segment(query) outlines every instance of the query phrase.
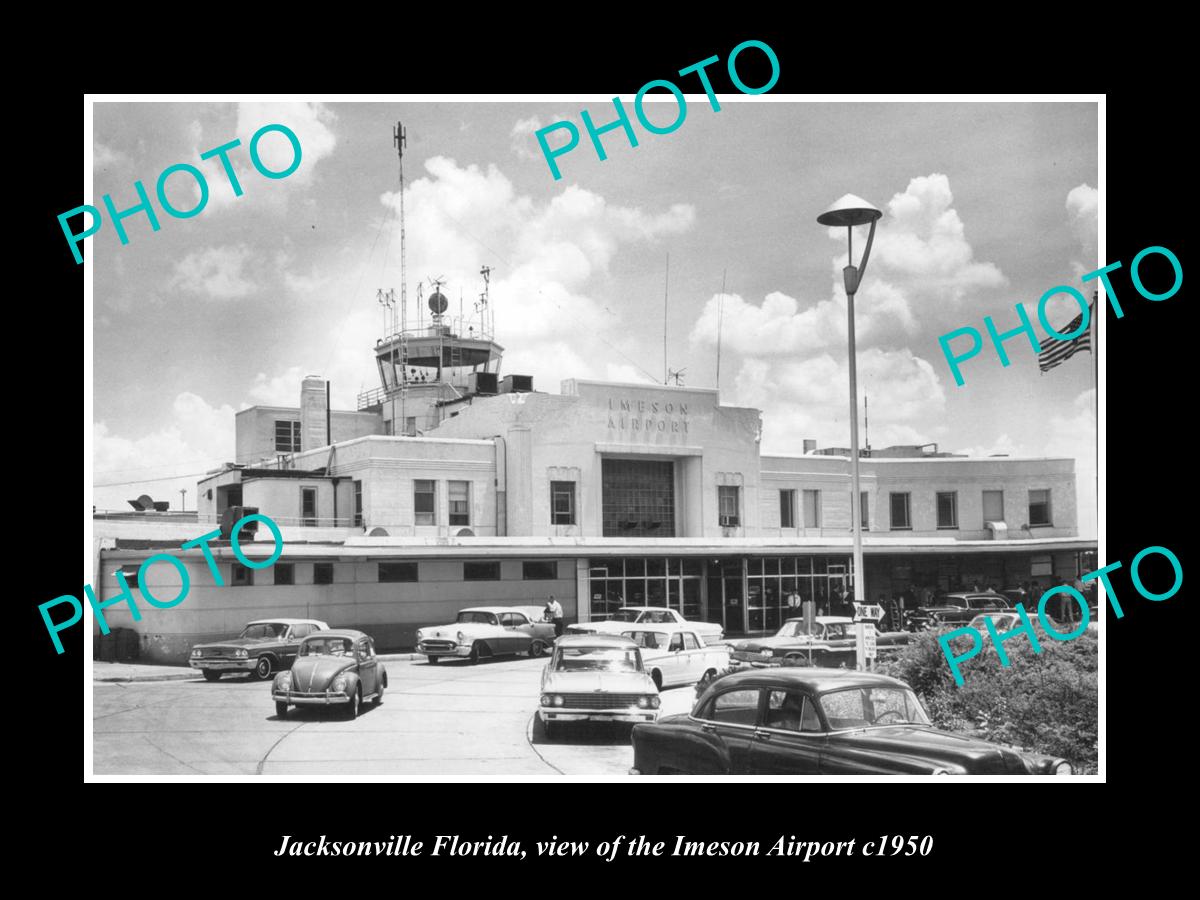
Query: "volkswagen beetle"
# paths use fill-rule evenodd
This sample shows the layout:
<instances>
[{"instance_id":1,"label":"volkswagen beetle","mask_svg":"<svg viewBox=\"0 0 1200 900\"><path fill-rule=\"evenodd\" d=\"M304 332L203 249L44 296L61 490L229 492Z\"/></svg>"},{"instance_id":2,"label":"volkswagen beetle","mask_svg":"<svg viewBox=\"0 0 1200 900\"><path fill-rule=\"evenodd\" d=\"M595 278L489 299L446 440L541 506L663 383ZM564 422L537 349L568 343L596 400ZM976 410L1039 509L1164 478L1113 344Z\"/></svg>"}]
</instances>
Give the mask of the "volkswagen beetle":
<instances>
[{"instance_id":1,"label":"volkswagen beetle","mask_svg":"<svg viewBox=\"0 0 1200 900\"><path fill-rule=\"evenodd\" d=\"M292 668L277 675L271 688L278 717L286 717L290 706L341 706L349 719L357 718L362 702L381 703L388 681L385 668L377 659L372 638L362 632L346 629L317 632L302 641Z\"/></svg>"}]
</instances>

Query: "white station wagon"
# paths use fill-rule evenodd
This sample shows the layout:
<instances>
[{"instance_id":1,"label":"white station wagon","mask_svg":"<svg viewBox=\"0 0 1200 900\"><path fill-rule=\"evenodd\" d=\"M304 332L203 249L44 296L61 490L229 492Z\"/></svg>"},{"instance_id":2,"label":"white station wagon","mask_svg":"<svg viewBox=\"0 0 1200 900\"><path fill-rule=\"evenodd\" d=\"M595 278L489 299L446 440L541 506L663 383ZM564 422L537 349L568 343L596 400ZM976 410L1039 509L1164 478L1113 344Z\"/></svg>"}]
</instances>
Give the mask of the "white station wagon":
<instances>
[{"instance_id":1,"label":"white station wagon","mask_svg":"<svg viewBox=\"0 0 1200 900\"><path fill-rule=\"evenodd\" d=\"M481 606L461 610L452 624L422 628L416 632L418 652L425 654L432 665L443 657L466 658L473 664L483 658L506 655L527 654L532 657L542 656L555 640L554 623L543 621L543 608L536 606Z\"/></svg>"}]
</instances>

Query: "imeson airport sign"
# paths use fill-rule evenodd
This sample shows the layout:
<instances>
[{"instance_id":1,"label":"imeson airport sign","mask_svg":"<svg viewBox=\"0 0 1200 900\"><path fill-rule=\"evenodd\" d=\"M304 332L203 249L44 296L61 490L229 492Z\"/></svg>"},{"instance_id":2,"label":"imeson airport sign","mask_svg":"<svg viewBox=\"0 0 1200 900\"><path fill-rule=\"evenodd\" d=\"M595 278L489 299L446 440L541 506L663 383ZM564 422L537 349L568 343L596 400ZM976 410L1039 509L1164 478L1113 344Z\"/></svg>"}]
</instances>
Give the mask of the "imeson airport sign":
<instances>
[{"instance_id":1,"label":"imeson airport sign","mask_svg":"<svg viewBox=\"0 0 1200 900\"><path fill-rule=\"evenodd\" d=\"M688 433L688 404L669 400L652 400L609 397L607 404L608 409L607 426L610 431L623 432L633 432Z\"/></svg>"}]
</instances>

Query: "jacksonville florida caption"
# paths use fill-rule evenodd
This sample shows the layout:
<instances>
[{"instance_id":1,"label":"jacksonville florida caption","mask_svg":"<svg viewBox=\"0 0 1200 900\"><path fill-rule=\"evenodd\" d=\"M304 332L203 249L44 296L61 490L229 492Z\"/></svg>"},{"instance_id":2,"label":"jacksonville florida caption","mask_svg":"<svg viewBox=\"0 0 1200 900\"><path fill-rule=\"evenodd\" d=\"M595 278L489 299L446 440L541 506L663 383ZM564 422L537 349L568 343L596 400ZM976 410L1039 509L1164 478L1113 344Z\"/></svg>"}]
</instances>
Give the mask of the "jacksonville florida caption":
<instances>
[{"instance_id":1,"label":"jacksonville florida caption","mask_svg":"<svg viewBox=\"0 0 1200 900\"><path fill-rule=\"evenodd\" d=\"M425 841L414 841L410 835L391 835L387 841L327 841L325 835L321 835L318 841L295 841L291 835L283 835L281 847L272 855L279 856L420 856L511 856L525 858L526 854L519 841L510 841L506 834L497 840L471 841L461 840L456 836L437 835L427 853Z\"/></svg>"}]
</instances>

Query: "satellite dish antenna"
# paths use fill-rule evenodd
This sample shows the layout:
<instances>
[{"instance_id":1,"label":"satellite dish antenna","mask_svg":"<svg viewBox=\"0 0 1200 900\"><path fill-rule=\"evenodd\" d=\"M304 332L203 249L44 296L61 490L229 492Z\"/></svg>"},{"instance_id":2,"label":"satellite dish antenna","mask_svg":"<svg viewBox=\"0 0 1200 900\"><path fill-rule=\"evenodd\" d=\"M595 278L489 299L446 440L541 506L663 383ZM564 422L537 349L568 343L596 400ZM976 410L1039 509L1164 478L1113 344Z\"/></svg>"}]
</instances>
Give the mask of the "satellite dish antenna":
<instances>
[{"instance_id":1,"label":"satellite dish antenna","mask_svg":"<svg viewBox=\"0 0 1200 900\"><path fill-rule=\"evenodd\" d=\"M436 315L441 315L448 309L448 300L440 291L436 291L428 298L428 305L431 311Z\"/></svg>"},{"instance_id":2,"label":"satellite dish antenna","mask_svg":"<svg viewBox=\"0 0 1200 900\"><path fill-rule=\"evenodd\" d=\"M388 532L384 528L380 527L372 528L368 535L374 537L382 537L389 536Z\"/></svg>"}]
</instances>

